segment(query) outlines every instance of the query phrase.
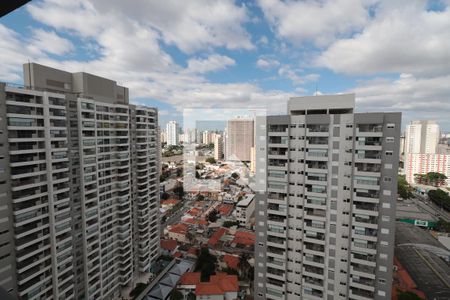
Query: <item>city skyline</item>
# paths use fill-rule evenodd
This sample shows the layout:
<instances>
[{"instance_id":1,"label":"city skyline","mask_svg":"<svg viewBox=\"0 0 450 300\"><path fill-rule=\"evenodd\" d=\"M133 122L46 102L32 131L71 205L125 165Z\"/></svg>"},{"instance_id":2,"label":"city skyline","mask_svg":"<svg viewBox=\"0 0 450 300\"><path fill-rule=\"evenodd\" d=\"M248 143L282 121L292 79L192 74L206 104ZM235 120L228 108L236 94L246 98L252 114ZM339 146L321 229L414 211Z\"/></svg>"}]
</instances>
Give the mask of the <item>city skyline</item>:
<instances>
[{"instance_id":1,"label":"city skyline","mask_svg":"<svg viewBox=\"0 0 450 300\"><path fill-rule=\"evenodd\" d=\"M429 119L438 121L445 132L450 130L448 99L450 68L450 46L447 38L450 33L450 13L448 1L366 1L340 0L335 3L314 1L298 2L255 1L219 1L215 2L187 1L181 6L175 2L164 3L139 1L130 6L117 2L94 1L58 2L48 0L31 2L0 19L0 32L4 38L0 41L1 59L4 67L0 73L0 81L21 83L21 64L26 61L33 61L72 72L85 70L109 78L115 78L120 84L130 87L132 103L159 107L162 125L175 117L180 124L184 107L204 107L215 108L248 106L268 109L268 115L282 113L288 97L317 94L355 93L358 112L403 111L403 125L417 119ZM71 20L74 14L85 22ZM338 22L345 17L346 23Z\"/></svg>"}]
</instances>

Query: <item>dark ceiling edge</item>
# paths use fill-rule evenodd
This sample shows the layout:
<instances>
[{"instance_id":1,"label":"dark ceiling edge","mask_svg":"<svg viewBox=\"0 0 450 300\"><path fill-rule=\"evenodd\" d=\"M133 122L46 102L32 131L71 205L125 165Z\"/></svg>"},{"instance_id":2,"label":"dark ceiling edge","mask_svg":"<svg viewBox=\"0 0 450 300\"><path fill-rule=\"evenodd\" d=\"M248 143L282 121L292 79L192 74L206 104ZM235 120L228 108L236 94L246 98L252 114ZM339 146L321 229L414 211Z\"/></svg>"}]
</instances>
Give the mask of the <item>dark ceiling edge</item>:
<instances>
[{"instance_id":1,"label":"dark ceiling edge","mask_svg":"<svg viewBox=\"0 0 450 300\"><path fill-rule=\"evenodd\" d=\"M0 17L2 17L13 11L18 8L31 1L32 0L7 0L5 1L1 1L0 6Z\"/></svg>"}]
</instances>

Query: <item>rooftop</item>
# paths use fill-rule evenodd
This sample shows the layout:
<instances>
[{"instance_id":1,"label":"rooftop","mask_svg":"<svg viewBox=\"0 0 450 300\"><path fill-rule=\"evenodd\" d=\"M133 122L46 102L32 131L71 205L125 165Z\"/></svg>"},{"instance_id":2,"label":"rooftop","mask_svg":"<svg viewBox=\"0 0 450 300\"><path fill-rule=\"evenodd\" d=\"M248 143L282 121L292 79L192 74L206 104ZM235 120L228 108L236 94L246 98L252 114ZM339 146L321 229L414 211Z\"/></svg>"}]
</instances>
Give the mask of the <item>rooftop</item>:
<instances>
[{"instance_id":1,"label":"rooftop","mask_svg":"<svg viewBox=\"0 0 450 300\"><path fill-rule=\"evenodd\" d=\"M160 243L161 244L161 248L165 250L172 251L176 249L177 245L177 241L172 239L165 239L167 240L162 239Z\"/></svg>"},{"instance_id":2,"label":"rooftop","mask_svg":"<svg viewBox=\"0 0 450 300\"><path fill-rule=\"evenodd\" d=\"M188 229L188 225L180 223L181 224L177 224L171 225L171 227L169 229L170 232L181 234L185 235L186 234Z\"/></svg>"},{"instance_id":3,"label":"rooftop","mask_svg":"<svg viewBox=\"0 0 450 300\"><path fill-rule=\"evenodd\" d=\"M222 260L225 262L228 267L233 269L238 270L239 261L239 257L227 254L225 254Z\"/></svg>"},{"instance_id":4,"label":"rooftop","mask_svg":"<svg viewBox=\"0 0 450 300\"><path fill-rule=\"evenodd\" d=\"M237 205L237 206L242 207L247 207L253 200L255 196L254 194L247 194Z\"/></svg>"},{"instance_id":5,"label":"rooftop","mask_svg":"<svg viewBox=\"0 0 450 300\"><path fill-rule=\"evenodd\" d=\"M218 242L223 235L229 231L225 228L222 227L216 230L208 241L208 245L212 246L216 246Z\"/></svg>"},{"instance_id":6,"label":"rooftop","mask_svg":"<svg viewBox=\"0 0 450 300\"><path fill-rule=\"evenodd\" d=\"M196 285L200 283L200 279L201 273L199 272L188 272L184 274L183 274L180 280L180 284L183 285Z\"/></svg>"}]
</instances>

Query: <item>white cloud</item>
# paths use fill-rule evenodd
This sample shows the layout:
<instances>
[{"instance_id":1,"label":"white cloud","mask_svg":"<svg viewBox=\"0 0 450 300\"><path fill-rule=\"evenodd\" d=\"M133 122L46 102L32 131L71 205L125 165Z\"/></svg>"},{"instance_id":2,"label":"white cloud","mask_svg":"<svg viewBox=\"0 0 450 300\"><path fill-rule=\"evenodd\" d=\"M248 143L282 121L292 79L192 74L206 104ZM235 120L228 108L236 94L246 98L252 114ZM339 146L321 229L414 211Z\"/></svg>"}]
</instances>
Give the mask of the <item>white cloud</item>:
<instances>
[{"instance_id":1,"label":"white cloud","mask_svg":"<svg viewBox=\"0 0 450 300\"><path fill-rule=\"evenodd\" d=\"M231 58L223 55L214 54L209 56L205 59L197 59L193 58L188 60L187 72L198 73L204 73L221 70L231 66L235 65L235 61Z\"/></svg>"},{"instance_id":2,"label":"white cloud","mask_svg":"<svg viewBox=\"0 0 450 300\"><path fill-rule=\"evenodd\" d=\"M276 34L291 41L295 44L299 44L311 41L318 46L326 46L338 37L347 36L360 29L366 24L369 18L368 10L368 6L372 1L348 0L320 1L316 0L300 1L296 1L288 0L284 1L270 0L259 0L258 2L267 20L268 20Z\"/></svg>"},{"instance_id":3,"label":"white cloud","mask_svg":"<svg viewBox=\"0 0 450 300\"><path fill-rule=\"evenodd\" d=\"M212 47L225 47L229 49L253 49L249 35L242 24L250 21L246 7L242 5L236 5L233 0L192 0L188 1L166 0L163 4L158 0L134 0L132 6L128 1L118 0L98 0L92 2L92 6L96 8L98 12L132 18L141 24L150 26L159 32L166 43L175 45L183 51L188 53Z\"/></svg>"},{"instance_id":4,"label":"white cloud","mask_svg":"<svg viewBox=\"0 0 450 300\"><path fill-rule=\"evenodd\" d=\"M276 59L263 58L259 58L256 63L257 66L262 69L269 69L274 68L280 65L279 61L275 60Z\"/></svg>"},{"instance_id":5,"label":"white cloud","mask_svg":"<svg viewBox=\"0 0 450 300\"><path fill-rule=\"evenodd\" d=\"M317 74L313 74L299 75L300 71L301 70L295 70L291 68L291 67L287 65L282 65L278 70L278 74L291 80L295 85L299 85L304 84L307 82L315 81L319 79L321 75Z\"/></svg>"},{"instance_id":6,"label":"white cloud","mask_svg":"<svg viewBox=\"0 0 450 300\"><path fill-rule=\"evenodd\" d=\"M401 74L394 80L383 78L378 78L360 82L357 87L348 91L356 94L358 111L399 111L403 112L404 118L403 122L406 123L413 119L431 119L436 120L444 127L450 128L450 97L450 75L439 76L427 78L420 77L416 77L410 74Z\"/></svg>"},{"instance_id":7,"label":"white cloud","mask_svg":"<svg viewBox=\"0 0 450 300\"><path fill-rule=\"evenodd\" d=\"M74 49L74 45L67 39L61 37L53 31L46 31L42 29L33 29L31 33L32 35L32 40L30 45L31 51L42 51L53 54L57 55L61 55L66 54L70 52Z\"/></svg>"},{"instance_id":8,"label":"white cloud","mask_svg":"<svg viewBox=\"0 0 450 300\"><path fill-rule=\"evenodd\" d=\"M427 10L425 1L395 1L391 2L387 1L377 10L377 15L369 25L361 33L351 38L337 41L318 57L317 64L331 69L337 72L351 74L373 74L379 72L410 73L414 74L429 75L449 74L450 68L450 9L448 5L444 11L431 11Z\"/></svg>"}]
</instances>

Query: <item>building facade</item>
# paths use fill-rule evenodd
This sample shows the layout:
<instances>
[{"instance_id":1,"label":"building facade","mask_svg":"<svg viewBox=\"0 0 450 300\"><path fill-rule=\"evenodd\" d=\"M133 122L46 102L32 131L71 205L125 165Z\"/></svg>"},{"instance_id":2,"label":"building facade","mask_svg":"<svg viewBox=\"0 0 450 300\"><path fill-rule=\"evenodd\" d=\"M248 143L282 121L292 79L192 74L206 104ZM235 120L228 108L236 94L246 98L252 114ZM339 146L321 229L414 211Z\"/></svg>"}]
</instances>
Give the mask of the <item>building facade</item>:
<instances>
[{"instance_id":1,"label":"building facade","mask_svg":"<svg viewBox=\"0 0 450 300\"><path fill-rule=\"evenodd\" d=\"M441 139L440 128L438 124L434 121L412 121L410 125L407 125L405 133L404 167L404 171L407 181L411 184L415 184L415 174L425 174L431 172L437 172L445 175L450 178L450 147L446 144L440 144ZM447 184L450 184L450 179L447 180Z\"/></svg>"},{"instance_id":2,"label":"building facade","mask_svg":"<svg viewBox=\"0 0 450 300\"><path fill-rule=\"evenodd\" d=\"M226 154L226 160L251 161L251 149L254 145L254 121L252 118L244 117L238 117L227 121Z\"/></svg>"},{"instance_id":3,"label":"building facade","mask_svg":"<svg viewBox=\"0 0 450 300\"><path fill-rule=\"evenodd\" d=\"M150 263L159 256L159 174L157 119L157 109L135 106L128 104L128 89L117 85L114 81L85 73L70 73L36 64L24 64L25 88L0 84L1 137L3 141L1 151L1 166L7 176L0 183L0 208L0 242L0 267L0 286L21 299L118 299L121 291L149 273ZM2 212L8 228L2 222ZM1 255L7 247L9 254Z\"/></svg>"},{"instance_id":4,"label":"building facade","mask_svg":"<svg viewBox=\"0 0 450 300\"><path fill-rule=\"evenodd\" d=\"M354 95L337 95L291 98L288 103L288 115L257 117L256 132L258 138L255 145L257 157L255 211L256 225L255 268L255 299L391 299L391 291L397 185L398 160L401 113L354 113Z\"/></svg>"},{"instance_id":5,"label":"building facade","mask_svg":"<svg viewBox=\"0 0 450 300\"><path fill-rule=\"evenodd\" d=\"M253 194L247 194L242 200L237 203L236 208L236 218L239 223L239 225L243 227L250 228L251 226L251 218L253 217L255 209L255 200L254 202L255 195Z\"/></svg>"},{"instance_id":6,"label":"building facade","mask_svg":"<svg viewBox=\"0 0 450 300\"><path fill-rule=\"evenodd\" d=\"M175 121L169 121L166 125L166 129L167 145L178 145L179 143L179 124Z\"/></svg>"},{"instance_id":7,"label":"building facade","mask_svg":"<svg viewBox=\"0 0 450 300\"><path fill-rule=\"evenodd\" d=\"M437 153L437 147L439 143L440 139L440 128L438 124L434 121L424 120L419 121L413 121L408 125L406 126L405 135L405 140L404 153L415 153L432 154Z\"/></svg>"},{"instance_id":8,"label":"building facade","mask_svg":"<svg viewBox=\"0 0 450 300\"><path fill-rule=\"evenodd\" d=\"M224 146L223 141L223 137L219 135L215 135L214 146L214 156L215 160L222 160L224 155L223 150Z\"/></svg>"}]
</instances>

